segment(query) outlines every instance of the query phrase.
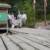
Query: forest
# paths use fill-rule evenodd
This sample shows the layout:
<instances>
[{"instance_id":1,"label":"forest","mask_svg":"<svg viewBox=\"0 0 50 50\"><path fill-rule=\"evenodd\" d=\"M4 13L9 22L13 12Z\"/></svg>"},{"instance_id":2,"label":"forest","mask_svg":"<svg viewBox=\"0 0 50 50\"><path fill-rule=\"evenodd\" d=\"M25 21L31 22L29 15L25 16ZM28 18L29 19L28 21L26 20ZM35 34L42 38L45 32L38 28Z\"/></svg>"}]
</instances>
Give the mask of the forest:
<instances>
[{"instance_id":1,"label":"forest","mask_svg":"<svg viewBox=\"0 0 50 50\"><path fill-rule=\"evenodd\" d=\"M35 22L44 21L44 17L45 19L44 14L44 0L36 0L35 9L35 17L34 16L34 12L33 5L34 7L33 2L35 0L0 0L0 3L7 3L11 5L10 13L11 12L13 12L17 14L18 10L23 11L25 11L27 15L28 20L27 18L27 24L25 25L32 26L34 25L34 18L35 18ZM46 15L46 19L49 20L50 20L50 0L47 0Z\"/></svg>"}]
</instances>

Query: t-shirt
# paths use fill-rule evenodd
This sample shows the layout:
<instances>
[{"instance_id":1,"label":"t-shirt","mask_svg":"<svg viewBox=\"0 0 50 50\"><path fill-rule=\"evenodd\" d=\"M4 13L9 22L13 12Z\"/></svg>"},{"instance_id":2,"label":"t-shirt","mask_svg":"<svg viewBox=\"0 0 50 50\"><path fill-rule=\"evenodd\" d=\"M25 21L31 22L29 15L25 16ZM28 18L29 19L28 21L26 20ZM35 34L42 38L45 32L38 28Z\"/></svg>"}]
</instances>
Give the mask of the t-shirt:
<instances>
[{"instance_id":1,"label":"t-shirt","mask_svg":"<svg viewBox=\"0 0 50 50\"><path fill-rule=\"evenodd\" d=\"M27 20L27 16L28 15L24 14L22 15L22 19L23 19Z\"/></svg>"}]
</instances>

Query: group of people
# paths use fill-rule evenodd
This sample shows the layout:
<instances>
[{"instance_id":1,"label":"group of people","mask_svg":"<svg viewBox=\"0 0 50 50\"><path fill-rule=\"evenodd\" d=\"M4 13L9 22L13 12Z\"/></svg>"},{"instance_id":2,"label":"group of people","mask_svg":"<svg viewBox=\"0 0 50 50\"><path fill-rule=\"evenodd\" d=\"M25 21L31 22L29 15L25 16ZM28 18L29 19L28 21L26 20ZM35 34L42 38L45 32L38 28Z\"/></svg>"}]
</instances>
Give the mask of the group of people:
<instances>
[{"instance_id":1,"label":"group of people","mask_svg":"<svg viewBox=\"0 0 50 50\"><path fill-rule=\"evenodd\" d=\"M9 17L10 24L13 25L10 27L14 28L16 26L21 27L23 27L21 26L26 24L27 17L26 13L22 13L18 12L17 19L16 18L13 13L8 15Z\"/></svg>"}]
</instances>

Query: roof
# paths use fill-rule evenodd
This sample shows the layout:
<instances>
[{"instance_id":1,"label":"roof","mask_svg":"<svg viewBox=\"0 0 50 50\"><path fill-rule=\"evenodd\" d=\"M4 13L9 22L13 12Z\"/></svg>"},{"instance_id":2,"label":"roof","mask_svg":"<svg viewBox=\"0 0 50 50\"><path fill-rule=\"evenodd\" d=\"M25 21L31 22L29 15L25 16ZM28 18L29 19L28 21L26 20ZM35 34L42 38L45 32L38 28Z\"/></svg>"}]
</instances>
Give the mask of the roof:
<instances>
[{"instance_id":1,"label":"roof","mask_svg":"<svg viewBox=\"0 0 50 50\"><path fill-rule=\"evenodd\" d=\"M0 3L0 7L11 8L11 5L4 3Z\"/></svg>"}]
</instances>

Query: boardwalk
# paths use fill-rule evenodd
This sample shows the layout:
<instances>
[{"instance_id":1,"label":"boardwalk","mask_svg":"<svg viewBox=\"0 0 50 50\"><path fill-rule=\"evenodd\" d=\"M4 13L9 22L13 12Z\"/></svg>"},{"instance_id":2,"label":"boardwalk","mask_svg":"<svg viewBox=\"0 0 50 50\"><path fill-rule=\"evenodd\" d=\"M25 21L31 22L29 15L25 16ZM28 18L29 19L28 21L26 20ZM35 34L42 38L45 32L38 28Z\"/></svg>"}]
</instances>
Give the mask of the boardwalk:
<instances>
[{"instance_id":1,"label":"boardwalk","mask_svg":"<svg viewBox=\"0 0 50 50\"><path fill-rule=\"evenodd\" d=\"M1 34L0 37L0 50L50 50L50 39L49 38L45 36L46 37L42 36L36 35L32 33L26 33L22 32L24 33L20 32L12 32L13 34L12 35L8 34L9 35Z\"/></svg>"}]
</instances>

